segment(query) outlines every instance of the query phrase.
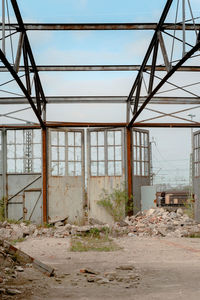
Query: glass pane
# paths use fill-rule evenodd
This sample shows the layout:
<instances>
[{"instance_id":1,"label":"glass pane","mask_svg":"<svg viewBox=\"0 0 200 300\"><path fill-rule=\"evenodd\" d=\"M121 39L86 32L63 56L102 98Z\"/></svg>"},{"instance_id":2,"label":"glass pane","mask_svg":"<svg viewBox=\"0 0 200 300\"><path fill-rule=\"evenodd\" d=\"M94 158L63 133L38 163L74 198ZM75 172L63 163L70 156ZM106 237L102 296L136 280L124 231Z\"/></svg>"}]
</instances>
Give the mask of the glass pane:
<instances>
[{"instance_id":1,"label":"glass pane","mask_svg":"<svg viewBox=\"0 0 200 300\"><path fill-rule=\"evenodd\" d=\"M25 133L21 130L19 131L18 129L16 132L16 143L21 144L23 144L23 133Z\"/></svg>"},{"instance_id":2,"label":"glass pane","mask_svg":"<svg viewBox=\"0 0 200 300\"><path fill-rule=\"evenodd\" d=\"M33 143L41 143L41 134L40 130L33 130Z\"/></svg>"},{"instance_id":3,"label":"glass pane","mask_svg":"<svg viewBox=\"0 0 200 300\"><path fill-rule=\"evenodd\" d=\"M104 160L104 147L98 147L98 160Z\"/></svg>"},{"instance_id":4,"label":"glass pane","mask_svg":"<svg viewBox=\"0 0 200 300\"><path fill-rule=\"evenodd\" d=\"M147 161L149 160L148 153L149 155L148 150L148 148L145 148L144 153L144 160Z\"/></svg>"},{"instance_id":5,"label":"glass pane","mask_svg":"<svg viewBox=\"0 0 200 300\"><path fill-rule=\"evenodd\" d=\"M144 146L144 133L141 133L141 146Z\"/></svg>"},{"instance_id":6,"label":"glass pane","mask_svg":"<svg viewBox=\"0 0 200 300\"><path fill-rule=\"evenodd\" d=\"M121 148L122 147L118 146L116 147L115 148L115 160L122 160L122 157Z\"/></svg>"},{"instance_id":7,"label":"glass pane","mask_svg":"<svg viewBox=\"0 0 200 300\"><path fill-rule=\"evenodd\" d=\"M70 176L74 176L75 171L74 166L74 162L69 162L68 165L68 175Z\"/></svg>"},{"instance_id":8,"label":"glass pane","mask_svg":"<svg viewBox=\"0 0 200 300\"><path fill-rule=\"evenodd\" d=\"M121 145L122 141L121 140L121 131L115 131L115 145Z\"/></svg>"},{"instance_id":9,"label":"glass pane","mask_svg":"<svg viewBox=\"0 0 200 300\"><path fill-rule=\"evenodd\" d=\"M104 144L104 132L98 132L98 145L103 146Z\"/></svg>"},{"instance_id":10,"label":"glass pane","mask_svg":"<svg viewBox=\"0 0 200 300\"><path fill-rule=\"evenodd\" d=\"M120 162L115 162L115 175L117 176L121 176L122 174L122 163Z\"/></svg>"},{"instance_id":11,"label":"glass pane","mask_svg":"<svg viewBox=\"0 0 200 300\"><path fill-rule=\"evenodd\" d=\"M75 175L77 176L81 176L81 162L76 162L75 165L76 170Z\"/></svg>"},{"instance_id":12,"label":"glass pane","mask_svg":"<svg viewBox=\"0 0 200 300\"><path fill-rule=\"evenodd\" d=\"M110 145L114 145L114 132L112 131L108 131L107 134L107 144Z\"/></svg>"},{"instance_id":13,"label":"glass pane","mask_svg":"<svg viewBox=\"0 0 200 300\"><path fill-rule=\"evenodd\" d=\"M65 147L60 147L58 148L59 156L59 161L65 161Z\"/></svg>"},{"instance_id":14,"label":"glass pane","mask_svg":"<svg viewBox=\"0 0 200 300\"><path fill-rule=\"evenodd\" d=\"M144 176L144 163L143 161L141 165L142 169L142 176Z\"/></svg>"},{"instance_id":15,"label":"glass pane","mask_svg":"<svg viewBox=\"0 0 200 300\"><path fill-rule=\"evenodd\" d=\"M59 145L61 146L65 146L65 133L63 132L59 132Z\"/></svg>"},{"instance_id":16,"label":"glass pane","mask_svg":"<svg viewBox=\"0 0 200 300\"><path fill-rule=\"evenodd\" d=\"M134 163L133 167L134 166L133 170L133 174L136 175L137 174L137 170L136 167L137 169L136 162L134 162Z\"/></svg>"},{"instance_id":17,"label":"glass pane","mask_svg":"<svg viewBox=\"0 0 200 300\"><path fill-rule=\"evenodd\" d=\"M141 148L141 160L144 161L144 152L145 148Z\"/></svg>"},{"instance_id":18,"label":"glass pane","mask_svg":"<svg viewBox=\"0 0 200 300\"><path fill-rule=\"evenodd\" d=\"M72 147L68 147L68 161L74 161L74 148Z\"/></svg>"},{"instance_id":19,"label":"glass pane","mask_svg":"<svg viewBox=\"0 0 200 300\"><path fill-rule=\"evenodd\" d=\"M52 162L51 165L51 172L52 176L58 176L58 163L56 162Z\"/></svg>"},{"instance_id":20,"label":"glass pane","mask_svg":"<svg viewBox=\"0 0 200 300\"><path fill-rule=\"evenodd\" d=\"M133 159L135 162L136 158L136 147L133 147Z\"/></svg>"},{"instance_id":21,"label":"glass pane","mask_svg":"<svg viewBox=\"0 0 200 300\"><path fill-rule=\"evenodd\" d=\"M41 172L41 159L34 159L33 162L33 172L39 172L37 173Z\"/></svg>"},{"instance_id":22,"label":"glass pane","mask_svg":"<svg viewBox=\"0 0 200 300\"><path fill-rule=\"evenodd\" d=\"M141 175L140 164L140 162L137 162L137 175Z\"/></svg>"},{"instance_id":23,"label":"glass pane","mask_svg":"<svg viewBox=\"0 0 200 300\"><path fill-rule=\"evenodd\" d=\"M40 158L41 156L41 144L33 144L33 157Z\"/></svg>"},{"instance_id":24,"label":"glass pane","mask_svg":"<svg viewBox=\"0 0 200 300\"><path fill-rule=\"evenodd\" d=\"M114 147L108 147L108 160L114 160Z\"/></svg>"},{"instance_id":25,"label":"glass pane","mask_svg":"<svg viewBox=\"0 0 200 300\"><path fill-rule=\"evenodd\" d=\"M8 159L7 162L7 169L8 173L14 173L15 171L15 160L11 159Z\"/></svg>"},{"instance_id":26,"label":"glass pane","mask_svg":"<svg viewBox=\"0 0 200 300\"><path fill-rule=\"evenodd\" d=\"M51 154L52 158L50 159L54 160L58 160L58 147L52 147L51 150Z\"/></svg>"},{"instance_id":27,"label":"glass pane","mask_svg":"<svg viewBox=\"0 0 200 300\"><path fill-rule=\"evenodd\" d=\"M23 168L23 159L17 159L16 162L16 173L22 173L24 171Z\"/></svg>"},{"instance_id":28,"label":"glass pane","mask_svg":"<svg viewBox=\"0 0 200 300\"><path fill-rule=\"evenodd\" d=\"M68 145L70 146L74 146L74 132L68 132Z\"/></svg>"},{"instance_id":29,"label":"glass pane","mask_svg":"<svg viewBox=\"0 0 200 300\"><path fill-rule=\"evenodd\" d=\"M23 145L16 145L16 157L19 158L23 158Z\"/></svg>"},{"instance_id":30,"label":"glass pane","mask_svg":"<svg viewBox=\"0 0 200 300\"><path fill-rule=\"evenodd\" d=\"M91 147L91 160L93 161L97 161L97 147Z\"/></svg>"},{"instance_id":31,"label":"glass pane","mask_svg":"<svg viewBox=\"0 0 200 300\"><path fill-rule=\"evenodd\" d=\"M59 162L59 176L64 176L65 174L65 162Z\"/></svg>"},{"instance_id":32,"label":"glass pane","mask_svg":"<svg viewBox=\"0 0 200 300\"><path fill-rule=\"evenodd\" d=\"M148 176L149 164L147 163L145 163L145 176Z\"/></svg>"},{"instance_id":33,"label":"glass pane","mask_svg":"<svg viewBox=\"0 0 200 300\"><path fill-rule=\"evenodd\" d=\"M136 150L137 153L136 156L137 154L136 158L139 162L140 158L140 148L138 146Z\"/></svg>"},{"instance_id":34,"label":"glass pane","mask_svg":"<svg viewBox=\"0 0 200 300\"><path fill-rule=\"evenodd\" d=\"M108 174L109 176L113 176L114 174L114 162L108 162Z\"/></svg>"},{"instance_id":35,"label":"glass pane","mask_svg":"<svg viewBox=\"0 0 200 300\"><path fill-rule=\"evenodd\" d=\"M99 175L98 173L99 176L104 176L105 174L105 163L103 162L99 162L98 165L98 171Z\"/></svg>"},{"instance_id":36,"label":"glass pane","mask_svg":"<svg viewBox=\"0 0 200 300\"><path fill-rule=\"evenodd\" d=\"M51 145L58 145L57 136L57 132L53 131L52 133L51 131Z\"/></svg>"},{"instance_id":37,"label":"glass pane","mask_svg":"<svg viewBox=\"0 0 200 300\"><path fill-rule=\"evenodd\" d=\"M98 145L97 144L97 133L95 132L91 132L90 135L90 142L92 146Z\"/></svg>"},{"instance_id":38,"label":"glass pane","mask_svg":"<svg viewBox=\"0 0 200 300\"><path fill-rule=\"evenodd\" d=\"M76 147L75 150L75 161L81 161L82 160L81 157L81 147Z\"/></svg>"},{"instance_id":39,"label":"glass pane","mask_svg":"<svg viewBox=\"0 0 200 300\"><path fill-rule=\"evenodd\" d=\"M75 135L75 145L77 146L81 146L81 133L80 132L76 132Z\"/></svg>"},{"instance_id":40,"label":"glass pane","mask_svg":"<svg viewBox=\"0 0 200 300\"><path fill-rule=\"evenodd\" d=\"M97 176L97 163L96 162L92 162L91 165L91 176Z\"/></svg>"},{"instance_id":41,"label":"glass pane","mask_svg":"<svg viewBox=\"0 0 200 300\"><path fill-rule=\"evenodd\" d=\"M14 158L15 156L15 146L13 145L8 145L7 148L7 157L10 158Z\"/></svg>"},{"instance_id":42,"label":"glass pane","mask_svg":"<svg viewBox=\"0 0 200 300\"><path fill-rule=\"evenodd\" d=\"M144 137L145 141L144 139L144 146L148 147L148 134L145 134Z\"/></svg>"},{"instance_id":43,"label":"glass pane","mask_svg":"<svg viewBox=\"0 0 200 300\"><path fill-rule=\"evenodd\" d=\"M10 144L14 144L14 131L12 130L13 131L9 130L7 132L7 143Z\"/></svg>"}]
</instances>

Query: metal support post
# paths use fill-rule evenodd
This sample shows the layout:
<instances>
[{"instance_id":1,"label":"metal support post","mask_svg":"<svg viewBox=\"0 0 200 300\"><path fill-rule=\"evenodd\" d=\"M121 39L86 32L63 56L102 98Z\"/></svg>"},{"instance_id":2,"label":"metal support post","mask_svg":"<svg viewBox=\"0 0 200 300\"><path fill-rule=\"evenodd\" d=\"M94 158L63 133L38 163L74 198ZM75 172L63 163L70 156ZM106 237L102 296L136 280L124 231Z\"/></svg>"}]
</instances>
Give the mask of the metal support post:
<instances>
[{"instance_id":1,"label":"metal support post","mask_svg":"<svg viewBox=\"0 0 200 300\"><path fill-rule=\"evenodd\" d=\"M132 129L128 128L126 129L127 137L127 172L128 192L128 206L129 208L127 213L129 216L133 215L133 205L132 193L133 195L132 186Z\"/></svg>"},{"instance_id":2,"label":"metal support post","mask_svg":"<svg viewBox=\"0 0 200 300\"><path fill-rule=\"evenodd\" d=\"M47 130L46 128L42 128L42 186L43 204L43 222L46 223L47 223Z\"/></svg>"},{"instance_id":3,"label":"metal support post","mask_svg":"<svg viewBox=\"0 0 200 300\"><path fill-rule=\"evenodd\" d=\"M3 190L4 208L4 214L6 218L7 216L7 200L8 196L7 189L7 133L5 129L3 129L2 132L2 176Z\"/></svg>"},{"instance_id":4,"label":"metal support post","mask_svg":"<svg viewBox=\"0 0 200 300\"><path fill-rule=\"evenodd\" d=\"M186 35L185 20L186 22L185 13L185 0L182 0L182 19L183 35L183 50L182 57L184 57L186 53L185 43L186 41Z\"/></svg>"},{"instance_id":5,"label":"metal support post","mask_svg":"<svg viewBox=\"0 0 200 300\"><path fill-rule=\"evenodd\" d=\"M5 46L5 0L2 0L2 51L4 54L5 55L6 55Z\"/></svg>"}]
</instances>

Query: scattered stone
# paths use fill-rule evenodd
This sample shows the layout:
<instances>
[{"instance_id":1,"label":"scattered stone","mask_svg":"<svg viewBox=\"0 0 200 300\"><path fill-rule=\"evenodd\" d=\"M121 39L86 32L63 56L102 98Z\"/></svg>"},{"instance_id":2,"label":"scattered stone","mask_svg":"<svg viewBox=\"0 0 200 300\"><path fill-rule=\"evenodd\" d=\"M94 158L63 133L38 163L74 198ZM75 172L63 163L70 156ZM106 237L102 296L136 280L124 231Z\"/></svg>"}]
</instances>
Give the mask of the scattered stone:
<instances>
[{"instance_id":1,"label":"scattered stone","mask_svg":"<svg viewBox=\"0 0 200 300\"><path fill-rule=\"evenodd\" d=\"M20 266L15 266L15 270L18 272L23 272L25 270Z\"/></svg>"},{"instance_id":2,"label":"scattered stone","mask_svg":"<svg viewBox=\"0 0 200 300\"><path fill-rule=\"evenodd\" d=\"M20 291L16 289L12 289L8 288L10 289L6 289L6 294L10 295L14 295L21 294L21 291Z\"/></svg>"},{"instance_id":3,"label":"scattered stone","mask_svg":"<svg viewBox=\"0 0 200 300\"><path fill-rule=\"evenodd\" d=\"M116 269L121 270L133 270L135 267L132 265L130 265L126 264L128 265L123 265L116 267Z\"/></svg>"},{"instance_id":4,"label":"scattered stone","mask_svg":"<svg viewBox=\"0 0 200 300\"><path fill-rule=\"evenodd\" d=\"M82 269L81 268L80 273L84 273L97 275L100 273L92 269L88 268L86 269Z\"/></svg>"}]
</instances>

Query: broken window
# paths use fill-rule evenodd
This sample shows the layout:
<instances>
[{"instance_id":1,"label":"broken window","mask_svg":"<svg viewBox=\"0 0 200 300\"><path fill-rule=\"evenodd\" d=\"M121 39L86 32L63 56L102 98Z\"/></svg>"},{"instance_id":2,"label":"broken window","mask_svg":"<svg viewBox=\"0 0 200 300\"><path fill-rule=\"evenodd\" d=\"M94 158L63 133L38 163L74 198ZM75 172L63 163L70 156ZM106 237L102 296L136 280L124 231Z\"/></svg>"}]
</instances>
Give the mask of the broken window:
<instances>
[{"instance_id":1,"label":"broken window","mask_svg":"<svg viewBox=\"0 0 200 300\"><path fill-rule=\"evenodd\" d=\"M61 131L51 131L51 176L81 176L82 172L82 133L78 132L68 131L69 132Z\"/></svg>"},{"instance_id":2,"label":"broken window","mask_svg":"<svg viewBox=\"0 0 200 300\"><path fill-rule=\"evenodd\" d=\"M200 175L200 144L199 133L194 135L194 175L195 177L199 177Z\"/></svg>"},{"instance_id":3,"label":"broken window","mask_svg":"<svg viewBox=\"0 0 200 300\"><path fill-rule=\"evenodd\" d=\"M41 173L41 134L40 130L8 130L7 133L7 173Z\"/></svg>"},{"instance_id":4,"label":"broken window","mask_svg":"<svg viewBox=\"0 0 200 300\"><path fill-rule=\"evenodd\" d=\"M135 176L148 176L149 174L149 137L148 132L143 132L135 130L133 132L133 172Z\"/></svg>"},{"instance_id":5,"label":"broken window","mask_svg":"<svg viewBox=\"0 0 200 300\"><path fill-rule=\"evenodd\" d=\"M103 130L101 131L91 131L89 136L90 138L90 172L91 176L122 176L122 134L121 130Z\"/></svg>"}]
</instances>

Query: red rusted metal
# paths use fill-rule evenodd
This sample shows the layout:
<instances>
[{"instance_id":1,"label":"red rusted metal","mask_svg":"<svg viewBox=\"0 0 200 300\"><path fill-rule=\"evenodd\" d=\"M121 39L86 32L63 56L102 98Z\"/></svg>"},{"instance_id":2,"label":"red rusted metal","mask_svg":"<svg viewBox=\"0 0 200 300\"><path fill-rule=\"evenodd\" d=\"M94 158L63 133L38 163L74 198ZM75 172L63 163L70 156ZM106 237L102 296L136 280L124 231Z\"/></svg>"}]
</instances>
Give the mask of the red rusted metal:
<instances>
[{"instance_id":1,"label":"red rusted metal","mask_svg":"<svg viewBox=\"0 0 200 300\"><path fill-rule=\"evenodd\" d=\"M128 199L129 197L128 203L128 207L130 207L130 208L127 213L129 216L133 215L133 210L132 205L131 205L133 200L132 197L132 163L132 129L127 128L127 162L127 172L128 190Z\"/></svg>"},{"instance_id":2,"label":"red rusted metal","mask_svg":"<svg viewBox=\"0 0 200 300\"><path fill-rule=\"evenodd\" d=\"M46 223L47 223L47 131L46 129L42 129L42 152L43 156L42 163L42 179L43 185L42 183L43 197L43 222Z\"/></svg>"}]
</instances>

